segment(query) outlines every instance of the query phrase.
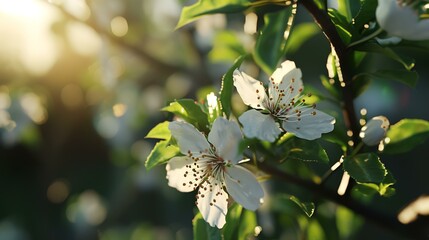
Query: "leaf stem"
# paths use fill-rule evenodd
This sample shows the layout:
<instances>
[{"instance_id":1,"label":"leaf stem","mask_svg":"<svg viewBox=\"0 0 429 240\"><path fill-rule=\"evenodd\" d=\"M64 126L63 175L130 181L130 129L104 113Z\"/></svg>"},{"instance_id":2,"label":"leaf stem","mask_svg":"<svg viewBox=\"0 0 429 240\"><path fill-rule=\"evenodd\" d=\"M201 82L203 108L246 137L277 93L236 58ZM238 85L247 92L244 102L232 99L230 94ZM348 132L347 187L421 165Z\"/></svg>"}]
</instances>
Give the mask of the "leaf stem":
<instances>
[{"instance_id":1,"label":"leaf stem","mask_svg":"<svg viewBox=\"0 0 429 240\"><path fill-rule=\"evenodd\" d=\"M377 36L384 31L384 30L380 28L378 29L372 33L354 42L350 43L347 47L348 48L350 48L359 44L367 41Z\"/></svg>"}]
</instances>

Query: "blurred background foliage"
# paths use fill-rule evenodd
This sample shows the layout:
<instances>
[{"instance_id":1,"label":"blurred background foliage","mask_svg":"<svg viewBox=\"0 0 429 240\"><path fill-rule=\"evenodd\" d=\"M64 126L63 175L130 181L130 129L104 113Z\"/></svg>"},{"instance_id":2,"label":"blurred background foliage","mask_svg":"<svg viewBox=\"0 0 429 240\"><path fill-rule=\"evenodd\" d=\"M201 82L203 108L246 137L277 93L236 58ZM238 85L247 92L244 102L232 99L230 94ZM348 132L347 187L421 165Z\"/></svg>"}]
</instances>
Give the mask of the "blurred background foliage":
<instances>
[{"instance_id":1,"label":"blurred background foliage","mask_svg":"<svg viewBox=\"0 0 429 240\"><path fill-rule=\"evenodd\" d=\"M241 14L207 16L176 31L182 5L189 5L193 1L165 0L16 0L12 1L0 0L0 239L101 239L105 240L128 239L192 239L192 221L195 211L193 194L182 194L167 186L162 166L146 172L144 162L155 142L144 138L149 130L158 123L172 117L159 110L173 100L186 97L202 100L209 91L217 92L220 87L220 79L239 55L250 52L255 43L251 27L244 27L245 16ZM312 195L292 185L268 180L265 187L269 196L268 203L257 212L259 239L358 239L368 235L392 239L399 238L386 230L363 220L345 208L320 200L315 214L309 219L289 198L288 192L309 200ZM395 82L380 81L371 83L367 91L356 100L357 109L366 108L369 116L386 115L392 124L404 117L428 119L427 94L429 87L428 53L405 49L417 62L415 69L421 77L415 88L410 88ZM411 154L404 154L393 157L383 156L383 161L397 178L396 194L388 199L376 196L372 198L371 205L395 214L418 196L429 193L428 180L427 143L420 146ZM306 86L323 91L319 76L326 73L326 57L330 52L329 44L303 8L298 8L298 13L286 55L302 69ZM374 55L363 64L367 70L381 66L394 67L399 64ZM245 108L238 96L233 96L233 110L241 113ZM255 76L260 71L250 61L241 66ZM333 175L329 183L335 190L342 176L338 173ZM306 173L296 164L289 168ZM330 156L333 162L340 157L334 154Z\"/></svg>"}]
</instances>

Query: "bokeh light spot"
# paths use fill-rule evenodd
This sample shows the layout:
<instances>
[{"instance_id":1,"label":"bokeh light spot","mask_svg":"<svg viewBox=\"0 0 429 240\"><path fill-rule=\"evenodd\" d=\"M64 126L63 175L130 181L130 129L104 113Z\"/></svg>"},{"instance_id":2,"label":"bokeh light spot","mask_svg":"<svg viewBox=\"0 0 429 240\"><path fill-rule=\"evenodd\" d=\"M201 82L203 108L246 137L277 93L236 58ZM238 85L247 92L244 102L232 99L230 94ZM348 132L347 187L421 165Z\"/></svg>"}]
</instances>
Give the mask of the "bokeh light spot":
<instances>
[{"instance_id":1,"label":"bokeh light spot","mask_svg":"<svg viewBox=\"0 0 429 240\"><path fill-rule=\"evenodd\" d=\"M54 203L61 203L69 196L69 192L70 192L68 184L63 180L56 180L48 187L47 192L47 196L48 200Z\"/></svg>"},{"instance_id":2,"label":"bokeh light spot","mask_svg":"<svg viewBox=\"0 0 429 240\"><path fill-rule=\"evenodd\" d=\"M120 103L118 103L114 105L113 104L112 111L113 109L113 113L115 117L121 117L126 113L127 109L127 105Z\"/></svg>"},{"instance_id":3,"label":"bokeh light spot","mask_svg":"<svg viewBox=\"0 0 429 240\"><path fill-rule=\"evenodd\" d=\"M24 111L31 120L37 124L41 124L45 122L46 121L48 116L47 111L44 107L41 100L39 96L34 93L25 93L20 99L20 104Z\"/></svg>"},{"instance_id":4,"label":"bokeh light spot","mask_svg":"<svg viewBox=\"0 0 429 240\"><path fill-rule=\"evenodd\" d=\"M111 26L111 30L114 35L118 37L122 37L126 35L128 31L128 24L127 20L123 17L122 16L118 16L112 19L110 24Z\"/></svg>"},{"instance_id":5,"label":"bokeh light spot","mask_svg":"<svg viewBox=\"0 0 429 240\"><path fill-rule=\"evenodd\" d=\"M95 191L87 190L78 197L77 201L69 205L66 212L67 219L71 222L76 223L83 222L87 224L95 226L101 224L105 219L107 215L107 210L99 195Z\"/></svg>"}]
</instances>

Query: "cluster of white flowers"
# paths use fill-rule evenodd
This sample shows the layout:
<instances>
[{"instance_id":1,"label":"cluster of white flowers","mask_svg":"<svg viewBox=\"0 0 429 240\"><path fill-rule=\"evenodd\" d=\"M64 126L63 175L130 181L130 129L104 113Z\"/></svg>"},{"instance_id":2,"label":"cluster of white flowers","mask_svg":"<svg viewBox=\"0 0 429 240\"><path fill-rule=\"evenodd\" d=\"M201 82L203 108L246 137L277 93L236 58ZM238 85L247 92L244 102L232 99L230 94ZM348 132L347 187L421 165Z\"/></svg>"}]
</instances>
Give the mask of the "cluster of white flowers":
<instances>
[{"instance_id":1,"label":"cluster of white flowers","mask_svg":"<svg viewBox=\"0 0 429 240\"><path fill-rule=\"evenodd\" d=\"M243 159L243 155L239 150L239 145L243 138L238 122L230 121L222 117L217 117L214 122L211 130L207 138L191 124L184 122L176 121L169 123L169 129L172 135L176 140L180 150L183 155L170 159L166 167L169 186L173 187L182 192L189 192L197 190L196 204L204 219L213 227L222 228L226 221L226 215L228 210L229 196L245 208L251 210L256 210L263 201L264 191L254 175L247 169L239 165ZM334 118L320 111L316 110L314 106L306 106L301 95L303 88L300 69L297 69L293 61L285 61L271 76L268 88L268 95L261 82L252 78L246 74L237 70L234 73L234 85L245 103L254 108L244 113L239 119L243 126L243 131L247 138L256 138L272 142L276 140L279 134L284 130L293 133L298 137L311 140L321 137L322 133L333 131Z\"/></svg>"}]
</instances>

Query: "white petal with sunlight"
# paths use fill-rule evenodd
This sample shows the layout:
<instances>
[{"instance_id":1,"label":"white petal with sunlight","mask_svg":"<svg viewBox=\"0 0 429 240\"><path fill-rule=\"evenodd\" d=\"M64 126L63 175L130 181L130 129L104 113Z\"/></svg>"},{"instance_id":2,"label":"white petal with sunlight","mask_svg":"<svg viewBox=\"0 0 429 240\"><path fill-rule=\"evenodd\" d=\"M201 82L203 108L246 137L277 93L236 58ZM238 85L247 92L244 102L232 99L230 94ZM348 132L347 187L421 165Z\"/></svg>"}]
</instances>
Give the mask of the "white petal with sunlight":
<instances>
[{"instance_id":1,"label":"white petal with sunlight","mask_svg":"<svg viewBox=\"0 0 429 240\"><path fill-rule=\"evenodd\" d=\"M331 116L321 111L305 107L307 108L301 108L302 112L306 111L307 113L304 115L302 115L300 120L295 116L290 118L286 121L284 121L282 125L285 130L289 132L294 133L297 137L309 140L313 140L321 137L321 134L324 133L331 132L334 128L335 119ZM314 112L315 115L308 113L309 111Z\"/></svg>"},{"instance_id":2,"label":"white petal with sunlight","mask_svg":"<svg viewBox=\"0 0 429 240\"><path fill-rule=\"evenodd\" d=\"M234 85L236 88L244 103L247 105L257 109L264 109L263 103L267 98L264 86L261 82L251 77L245 73L235 70L233 76L234 81Z\"/></svg>"},{"instance_id":3,"label":"white petal with sunlight","mask_svg":"<svg viewBox=\"0 0 429 240\"><path fill-rule=\"evenodd\" d=\"M223 190L222 185L218 182L214 182L211 178L212 182L210 184L206 181L207 182L202 183L198 191L197 200L197 206L201 213L204 219L209 225L213 227L222 228L226 222L225 218L227 213L228 207L228 197L227 193Z\"/></svg>"},{"instance_id":4,"label":"white petal with sunlight","mask_svg":"<svg viewBox=\"0 0 429 240\"><path fill-rule=\"evenodd\" d=\"M201 152L199 151L207 152L210 146L203 134L197 130L194 126L186 122L182 122L174 121L169 124L169 129L173 137L177 140L180 150L184 154L188 154L188 151L195 152Z\"/></svg>"},{"instance_id":5,"label":"white petal with sunlight","mask_svg":"<svg viewBox=\"0 0 429 240\"><path fill-rule=\"evenodd\" d=\"M261 186L253 174L248 170L240 166L233 166L227 168L225 177L226 187L228 192L234 200L245 208L253 211L257 209L260 205L264 196L264 192Z\"/></svg>"},{"instance_id":6,"label":"white petal with sunlight","mask_svg":"<svg viewBox=\"0 0 429 240\"><path fill-rule=\"evenodd\" d=\"M209 142L213 144L216 149L218 155L226 161L230 161L235 164L242 159L242 158L239 152L239 146L240 142L243 138L239 127L236 122L229 121L224 118L217 118L214 122L211 130L208 137Z\"/></svg>"},{"instance_id":7,"label":"white petal with sunlight","mask_svg":"<svg viewBox=\"0 0 429 240\"><path fill-rule=\"evenodd\" d=\"M240 116L239 119L243 126L243 131L245 135L250 138L257 138L261 140L265 140L270 142L274 142L275 140L281 132L280 128L278 126L274 120L271 116L267 114L263 114L256 110L252 109L247 111Z\"/></svg>"},{"instance_id":8,"label":"white petal with sunlight","mask_svg":"<svg viewBox=\"0 0 429 240\"><path fill-rule=\"evenodd\" d=\"M167 163L166 167L168 183L169 186L175 188L181 192L190 192L194 190L198 186L201 181L198 174L196 178L193 171L186 166L194 163L194 161L188 157L174 157Z\"/></svg>"}]
</instances>

